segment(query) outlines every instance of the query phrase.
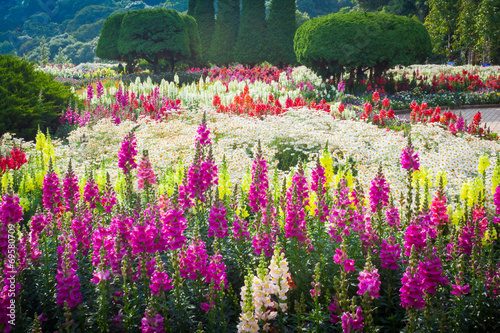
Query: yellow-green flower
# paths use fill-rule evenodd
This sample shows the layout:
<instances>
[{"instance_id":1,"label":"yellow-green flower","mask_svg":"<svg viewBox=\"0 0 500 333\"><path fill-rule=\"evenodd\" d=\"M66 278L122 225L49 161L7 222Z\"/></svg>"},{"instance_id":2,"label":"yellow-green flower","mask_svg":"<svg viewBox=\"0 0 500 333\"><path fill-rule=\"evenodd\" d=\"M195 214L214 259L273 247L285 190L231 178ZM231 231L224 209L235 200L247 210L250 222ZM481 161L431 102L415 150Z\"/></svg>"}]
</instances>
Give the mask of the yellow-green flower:
<instances>
[{"instance_id":1,"label":"yellow-green flower","mask_svg":"<svg viewBox=\"0 0 500 333\"><path fill-rule=\"evenodd\" d=\"M484 174L485 170L490 166L490 162L488 158L487 154L483 154L479 159L477 169L480 175Z\"/></svg>"}]
</instances>

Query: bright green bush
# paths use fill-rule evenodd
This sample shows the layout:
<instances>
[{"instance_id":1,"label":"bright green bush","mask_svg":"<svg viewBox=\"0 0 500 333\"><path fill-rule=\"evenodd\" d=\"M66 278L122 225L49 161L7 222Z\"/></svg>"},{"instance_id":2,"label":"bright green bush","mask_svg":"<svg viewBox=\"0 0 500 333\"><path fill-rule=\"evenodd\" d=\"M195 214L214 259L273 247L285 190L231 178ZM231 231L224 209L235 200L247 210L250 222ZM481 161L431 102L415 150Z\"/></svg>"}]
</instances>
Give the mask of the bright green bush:
<instances>
[{"instance_id":1,"label":"bright green bush","mask_svg":"<svg viewBox=\"0 0 500 333\"><path fill-rule=\"evenodd\" d=\"M33 64L10 55L0 55L0 137L4 132L16 133L17 136L30 140L34 140L38 127L44 131L47 127L54 131L58 124L58 118L61 114L61 111L67 106L71 99L76 100L76 97L66 88L61 84L53 80L51 76L39 71L35 71Z\"/></svg>"},{"instance_id":2,"label":"bright green bush","mask_svg":"<svg viewBox=\"0 0 500 333\"><path fill-rule=\"evenodd\" d=\"M335 75L345 72L352 72L356 70L358 74L369 69L377 76L381 75L386 70L397 65L409 65L423 61L431 54L431 43L429 35L423 25L416 19L384 13L348 12L319 17L308 21L298 28L294 40L294 48L299 62L314 70L324 77Z\"/></svg>"}]
</instances>

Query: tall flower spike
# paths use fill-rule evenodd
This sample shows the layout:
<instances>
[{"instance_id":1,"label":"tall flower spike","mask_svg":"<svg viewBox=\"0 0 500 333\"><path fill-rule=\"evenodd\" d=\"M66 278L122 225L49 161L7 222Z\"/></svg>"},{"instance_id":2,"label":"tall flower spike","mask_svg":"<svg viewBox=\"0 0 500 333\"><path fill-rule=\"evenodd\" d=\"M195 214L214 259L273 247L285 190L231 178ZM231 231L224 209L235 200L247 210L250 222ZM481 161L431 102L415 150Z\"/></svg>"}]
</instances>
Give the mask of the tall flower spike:
<instances>
[{"instance_id":1,"label":"tall flower spike","mask_svg":"<svg viewBox=\"0 0 500 333\"><path fill-rule=\"evenodd\" d=\"M390 191L389 186L382 172L382 167L380 164L378 172L376 176L372 181L372 185L370 189L370 206L372 212L376 212L389 204L389 193Z\"/></svg>"},{"instance_id":2,"label":"tall flower spike","mask_svg":"<svg viewBox=\"0 0 500 333\"><path fill-rule=\"evenodd\" d=\"M53 170L52 158L50 158L48 171L44 178L42 190L43 190L42 201L44 208L53 213L58 211L59 207L61 204L61 190L59 186L59 178L57 174Z\"/></svg>"},{"instance_id":3,"label":"tall flower spike","mask_svg":"<svg viewBox=\"0 0 500 333\"><path fill-rule=\"evenodd\" d=\"M419 170L420 166L418 152L415 151L411 140L411 135L408 135L408 143L407 147L404 148L401 155L401 167L406 170L415 171Z\"/></svg>"},{"instance_id":4,"label":"tall flower spike","mask_svg":"<svg viewBox=\"0 0 500 333\"><path fill-rule=\"evenodd\" d=\"M123 170L124 174L128 174L131 170L137 168L137 164L136 164L135 160L137 153L137 143L136 138L134 132L137 127L134 127L125 137L122 142L120 149L118 153L118 166Z\"/></svg>"},{"instance_id":5,"label":"tall flower spike","mask_svg":"<svg viewBox=\"0 0 500 333\"><path fill-rule=\"evenodd\" d=\"M138 190L142 190L145 186L147 184L151 185L156 184L156 178L149 158L147 150L144 150L141 158L139 162L137 173L138 179Z\"/></svg>"},{"instance_id":6,"label":"tall flower spike","mask_svg":"<svg viewBox=\"0 0 500 333\"><path fill-rule=\"evenodd\" d=\"M65 206L66 210L74 213L78 202L80 198L80 194L77 177L74 172L72 167L72 163L71 158L68 167L68 169L63 180L63 196L65 200Z\"/></svg>"}]
</instances>

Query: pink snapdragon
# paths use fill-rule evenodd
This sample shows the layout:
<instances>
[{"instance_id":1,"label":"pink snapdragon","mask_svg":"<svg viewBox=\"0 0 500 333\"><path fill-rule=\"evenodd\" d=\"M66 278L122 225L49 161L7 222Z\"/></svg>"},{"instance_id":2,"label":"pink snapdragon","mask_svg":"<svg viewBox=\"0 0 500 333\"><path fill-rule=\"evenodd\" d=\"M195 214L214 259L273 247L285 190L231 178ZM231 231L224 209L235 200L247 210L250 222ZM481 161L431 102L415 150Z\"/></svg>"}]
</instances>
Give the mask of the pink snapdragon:
<instances>
[{"instance_id":1,"label":"pink snapdragon","mask_svg":"<svg viewBox=\"0 0 500 333\"><path fill-rule=\"evenodd\" d=\"M388 206L389 202L389 193L390 191L388 183L384 176L382 172L382 167L380 166L377 174L371 183L370 192L370 205L372 213L376 212L384 207Z\"/></svg>"},{"instance_id":2,"label":"pink snapdragon","mask_svg":"<svg viewBox=\"0 0 500 333\"><path fill-rule=\"evenodd\" d=\"M156 178L148 155L148 151L144 149L143 155L140 160L137 171L138 183L138 189L141 190L144 188L145 184L151 185L156 184Z\"/></svg>"},{"instance_id":3,"label":"pink snapdragon","mask_svg":"<svg viewBox=\"0 0 500 333\"><path fill-rule=\"evenodd\" d=\"M137 164L135 160L137 153L137 141L135 135L133 131L130 131L124 138L121 144L120 149L118 153L118 166L122 169L124 174L128 174L132 170L137 168Z\"/></svg>"}]
</instances>

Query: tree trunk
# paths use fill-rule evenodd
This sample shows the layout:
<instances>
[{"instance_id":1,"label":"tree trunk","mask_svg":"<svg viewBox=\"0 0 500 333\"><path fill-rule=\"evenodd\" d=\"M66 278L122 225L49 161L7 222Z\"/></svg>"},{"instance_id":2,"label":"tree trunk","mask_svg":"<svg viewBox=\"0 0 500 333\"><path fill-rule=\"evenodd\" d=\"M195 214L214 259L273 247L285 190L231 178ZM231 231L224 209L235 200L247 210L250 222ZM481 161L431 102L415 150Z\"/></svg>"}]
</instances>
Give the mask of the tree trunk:
<instances>
[{"instance_id":1,"label":"tree trunk","mask_svg":"<svg viewBox=\"0 0 500 333\"><path fill-rule=\"evenodd\" d=\"M175 67L175 57L173 56L172 55L169 62L170 62L171 71L174 71Z\"/></svg>"}]
</instances>

